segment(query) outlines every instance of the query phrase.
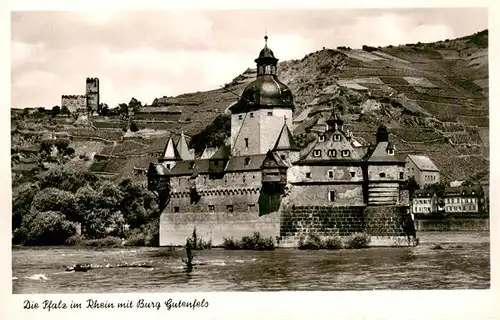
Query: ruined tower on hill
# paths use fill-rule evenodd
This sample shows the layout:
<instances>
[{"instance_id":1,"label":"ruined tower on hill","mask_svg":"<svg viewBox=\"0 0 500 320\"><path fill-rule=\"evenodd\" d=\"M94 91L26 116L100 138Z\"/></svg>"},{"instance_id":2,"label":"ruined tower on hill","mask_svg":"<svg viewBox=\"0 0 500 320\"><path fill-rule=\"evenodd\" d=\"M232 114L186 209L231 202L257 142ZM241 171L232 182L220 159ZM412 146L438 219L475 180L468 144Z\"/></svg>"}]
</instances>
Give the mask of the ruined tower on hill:
<instances>
[{"instance_id":1,"label":"ruined tower on hill","mask_svg":"<svg viewBox=\"0 0 500 320\"><path fill-rule=\"evenodd\" d=\"M99 84L99 79L97 78L86 78L86 90L87 104L87 108L89 112L89 114L94 114L97 112L100 101Z\"/></svg>"}]
</instances>

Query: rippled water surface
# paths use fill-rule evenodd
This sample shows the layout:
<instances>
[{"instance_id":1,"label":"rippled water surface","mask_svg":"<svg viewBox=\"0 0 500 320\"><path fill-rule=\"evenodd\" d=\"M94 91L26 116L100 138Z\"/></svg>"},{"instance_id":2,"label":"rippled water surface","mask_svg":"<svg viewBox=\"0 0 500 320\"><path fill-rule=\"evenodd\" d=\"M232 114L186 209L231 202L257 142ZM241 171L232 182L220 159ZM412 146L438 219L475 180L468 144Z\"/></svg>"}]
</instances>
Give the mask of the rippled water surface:
<instances>
[{"instance_id":1,"label":"rippled water surface","mask_svg":"<svg viewBox=\"0 0 500 320\"><path fill-rule=\"evenodd\" d=\"M244 251L230 251L215 249L196 252L195 261L199 266L190 273L185 273L181 259L185 252L181 249L169 250L165 248L118 248L104 249L65 247L14 248L12 253L13 271L13 293L71 293L86 292L91 293L135 292L224 291L320 290L423 289L485 289L490 287L490 252L489 233L475 232L471 233L419 233L420 245L414 248L373 248L357 250L315 251L306 251L290 249L279 249L268 252ZM78 263L106 264L127 263L146 263L153 268L112 268L94 269L87 272L65 272L65 266ZM443 250L432 249L435 243L442 244Z\"/></svg>"}]
</instances>

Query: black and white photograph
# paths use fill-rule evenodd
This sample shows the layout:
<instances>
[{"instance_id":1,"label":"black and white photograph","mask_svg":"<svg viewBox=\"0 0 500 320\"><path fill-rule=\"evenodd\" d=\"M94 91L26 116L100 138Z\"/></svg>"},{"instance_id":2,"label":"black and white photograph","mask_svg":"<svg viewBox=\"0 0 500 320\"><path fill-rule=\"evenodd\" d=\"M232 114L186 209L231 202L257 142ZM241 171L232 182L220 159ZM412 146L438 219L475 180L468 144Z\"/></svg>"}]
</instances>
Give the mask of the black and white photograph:
<instances>
[{"instance_id":1,"label":"black and white photograph","mask_svg":"<svg viewBox=\"0 0 500 320\"><path fill-rule=\"evenodd\" d=\"M294 9L277 7L270 9L237 9L46 11L11 11L10 16L10 86L11 240L12 294L111 294L115 293L442 290L491 289L490 236L489 23L487 7L343 8Z\"/></svg>"}]
</instances>

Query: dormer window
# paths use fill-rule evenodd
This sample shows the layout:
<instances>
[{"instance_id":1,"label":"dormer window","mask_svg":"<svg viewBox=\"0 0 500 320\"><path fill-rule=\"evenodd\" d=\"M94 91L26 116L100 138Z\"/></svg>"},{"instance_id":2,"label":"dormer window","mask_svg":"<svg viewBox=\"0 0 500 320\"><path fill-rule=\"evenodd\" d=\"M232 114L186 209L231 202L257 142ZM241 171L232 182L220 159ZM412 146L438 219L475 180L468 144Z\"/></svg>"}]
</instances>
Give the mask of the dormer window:
<instances>
[{"instance_id":1,"label":"dormer window","mask_svg":"<svg viewBox=\"0 0 500 320\"><path fill-rule=\"evenodd\" d=\"M379 174L380 178L385 178L386 176L387 175L383 172L382 172Z\"/></svg>"},{"instance_id":2,"label":"dormer window","mask_svg":"<svg viewBox=\"0 0 500 320\"><path fill-rule=\"evenodd\" d=\"M325 140L325 136L324 135L320 135L319 138L319 142L324 142Z\"/></svg>"},{"instance_id":3,"label":"dormer window","mask_svg":"<svg viewBox=\"0 0 500 320\"><path fill-rule=\"evenodd\" d=\"M195 162L193 161L192 160L189 164L189 169L194 169L195 166Z\"/></svg>"},{"instance_id":4,"label":"dormer window","mask_svg":"<svg viewBox=\"0 0 500 320\"><path fill-rule=\"evenodd\" d=\"M333 172L334 171L330 170L328 172L328 176L329 178L333 178L334 177Z\"/></svg>"},{"instance_id":5,"label":"dormer window","mask_svg":"<svg viewBox=\"0 0 500 320\"><path fill-rule=\"evenodd\" d=\"M169 169L170 171L171 165L170 164L166 164L167 169Z\"/></svg>"},{"instance_id":6,"label":"dormer window","mask_svg":"<svg viewBox=\"0 0 500 320\"><path fill-rule=\"evenodd\" d=\"M250 113L250 118L254 118L254 114L252 113Z\"/></svg>"},{"instance_id":7,"label":"dormer window","mask_svg":"<svg viewBox=\"0 0 500 320\"><path fill-rule=\"evenodd\" d=\"M249 146L249 139L247 138L245 138L245 147L248 148Z\"/></svg>"},{"instance_id":8,"label":"dormer window","mask_svg":"<svg viewBox=\"0 0 500 320\"><path fill-rule=\"evenodd\" d=\"M342 150L342 156L345 157L349 157L350 155L350 150Z\"/></svg>"},{"instance_id":9,"label":"dormer window","mask_svg":"<svg viewBox=\"0 0 500 320\"><path fill-rule=\"evenodd\" d=\"M243 118L243 115L240 114L238 118L240 120L244 119Z\"/></svg>"},{"instance_id":10,"label":"dormer window","mask_svg":"<svg viewBox=\"0 0 500 320\"><path fill-rule=\"evenodd\" d=\"M309 172L306 173L306 178L311 178L311 173Z\"/></svg>"},{"instance_id":11,"label":"dormer window","mask_svg":"<svg viewBox=\"0 0 500 320\"><path fill-rule=\"evenodd\" d=\"M335 134L334 137L334 141L341 141L341 135L339 134Z\"/></svg>"},{"instance_id":12,"label":"dormer window","mask_svg":"<svg viewBox=\"0 0 500 320\"><path fill-rule=\"evenodd\" d=\"M267 116L272 116L273 114L273 112L272 111L268 111L267 114Z\"/></svg>"},{"instance_id":13,"label":"dormer window","mask_svg":"<svg viewBox=\"0 0 500 320\"><path fill-rule=\"evenodd\" d=\"M321 150L317 149L316 148L313 152L313 156L316 157L320 157L321 155Z\"/></svg>"},{"instance_id":14,"label":"dormer window","mask_svg":"<svg viewBox=\"0 0 500 320\"><path fill-rule=\"evenodd\" d=\"M250 162L250 158L248 157L244 159L244 163L245 167L247 164L248 166Z\"/></svg>"},{"instance_id":15,"label":"dormer window","mask_svg":"<svg viewBox=\"0 0 500 320\"><path fill-rule=\"evenodd\" d=\"M285 160L286 158L286 156L284 155L282 155L280 156L282 160Z\"/></svg>"},{"instance_id":16,"label":"dormer window","mask_svg":"<svg viewBox=\"0 0 500 320\"><path fill-rule=\"evenodd\" d=\"M388 149L387 151L388 155L394 155L394 149Z\"/></svg>"},{"instance_id":17,"label":"dormer window","mask_svg":"<svg viewBox=\"0 0 500 320\"><path fill-rule=\"evenodd\" d=\"M332 149L329 149L327 153L329 157L336 157L336 150Z\"/></svg>"}]
</instances>

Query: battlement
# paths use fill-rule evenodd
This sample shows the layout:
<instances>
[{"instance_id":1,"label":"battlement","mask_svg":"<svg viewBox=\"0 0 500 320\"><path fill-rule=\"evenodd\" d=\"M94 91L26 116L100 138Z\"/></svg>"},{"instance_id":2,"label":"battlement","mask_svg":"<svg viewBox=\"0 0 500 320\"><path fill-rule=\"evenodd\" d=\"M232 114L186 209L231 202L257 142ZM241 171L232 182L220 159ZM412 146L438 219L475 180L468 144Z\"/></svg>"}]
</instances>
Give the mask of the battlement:
<instances>
[{"instance_id":1,"label":"battlement","mask_svg":"<svg viewBox=\"0 0 500 320\"><path fill-rule=\"evenodd\" d=\"M69 99L77 99L86 98L86 95L63 95L60 97L64 98Z\"/></svg>"},{"instance_id":2,"label":"battlement","mask_svg":"<svg viewBox=\"0 0 500 320\"><path fill-rule=\"evenodd\" d=\"M95 77L96 78L88 77L87 76L86 81L87 83L92 82L99 82L99 78Z\"/></svg>"}]
</instances>

